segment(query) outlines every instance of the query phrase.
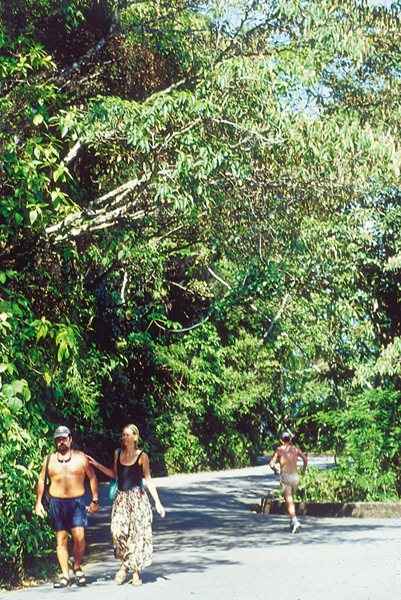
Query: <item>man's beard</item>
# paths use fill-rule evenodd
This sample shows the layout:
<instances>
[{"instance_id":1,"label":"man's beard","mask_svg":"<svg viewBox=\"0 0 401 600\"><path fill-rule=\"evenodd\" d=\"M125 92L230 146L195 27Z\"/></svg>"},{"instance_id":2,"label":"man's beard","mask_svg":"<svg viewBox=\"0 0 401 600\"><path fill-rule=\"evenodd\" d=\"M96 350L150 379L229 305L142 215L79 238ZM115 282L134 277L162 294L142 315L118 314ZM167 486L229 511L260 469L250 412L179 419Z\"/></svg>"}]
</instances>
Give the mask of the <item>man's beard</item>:
<instances>
[{"instance_id":1,"label":"man's beard","mask_svg":"<svg viewBox=\"0 0 401 600\"><path fill-rule=\"evenodd\" d=\"M60 444L58 447L58 449L59 453L64 455L65 454L68 452L68 446L64 444Z\"/></svg>"}]
</instances>

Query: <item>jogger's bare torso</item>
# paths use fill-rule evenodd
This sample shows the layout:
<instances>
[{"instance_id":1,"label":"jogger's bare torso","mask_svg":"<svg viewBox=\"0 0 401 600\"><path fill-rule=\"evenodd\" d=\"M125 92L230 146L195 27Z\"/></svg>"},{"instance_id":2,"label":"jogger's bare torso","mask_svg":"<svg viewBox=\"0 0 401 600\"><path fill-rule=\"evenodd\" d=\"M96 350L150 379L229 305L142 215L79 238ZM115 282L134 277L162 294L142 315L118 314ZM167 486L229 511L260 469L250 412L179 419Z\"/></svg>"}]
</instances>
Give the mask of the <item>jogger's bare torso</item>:
<instances>
[{"instance_id":1,"label":"jogger's bare torso","mask_svg":"<svg viewBox=\"0 0 401 600\"><path fill-rule=\"evenodd\" d=\"M299 449L294 446L285 444L281 446L277 449L277 459L280 465L281 473L292 474L297 473L297 460L301 457L301 453Z\"/></svg>"}]
</instances>

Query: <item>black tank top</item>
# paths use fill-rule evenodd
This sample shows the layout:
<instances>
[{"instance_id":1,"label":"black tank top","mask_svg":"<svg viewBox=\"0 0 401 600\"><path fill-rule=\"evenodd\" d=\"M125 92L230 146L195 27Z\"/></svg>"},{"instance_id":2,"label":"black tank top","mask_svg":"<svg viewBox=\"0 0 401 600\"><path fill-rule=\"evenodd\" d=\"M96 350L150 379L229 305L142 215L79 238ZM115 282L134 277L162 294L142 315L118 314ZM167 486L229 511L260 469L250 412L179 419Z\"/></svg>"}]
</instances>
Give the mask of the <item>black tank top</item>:
<instances>
[{"instance_id":1,"label":"black tank top","mask_svg":"<svg viewBox=\"0 0 401 600\"><path fill-rule=\"evenodd\" d=\"M128 466L121 464L120 460L121 450L120 450L118 455L117 464L118 488L121 491L126 491L131 489L135 487L142 487L142 480L144 475L142 466L138 464L139 459L143 451L140 452L136 460L133 464Z\"/></svg>"}]
</instances>

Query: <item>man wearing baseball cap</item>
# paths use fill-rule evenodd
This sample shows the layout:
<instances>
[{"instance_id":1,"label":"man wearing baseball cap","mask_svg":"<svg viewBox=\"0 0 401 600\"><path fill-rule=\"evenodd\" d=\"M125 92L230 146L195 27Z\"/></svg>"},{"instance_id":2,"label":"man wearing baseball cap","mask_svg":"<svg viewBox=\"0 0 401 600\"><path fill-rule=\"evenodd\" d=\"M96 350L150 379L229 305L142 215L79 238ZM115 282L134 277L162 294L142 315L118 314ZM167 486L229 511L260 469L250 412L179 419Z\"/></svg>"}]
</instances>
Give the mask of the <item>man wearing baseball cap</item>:
<instances>
[{"instance_id":1,"label":"man wearing baseball cap","mask_svg":"<svg viewBox=\"0 0 401 600\"><path fill-rule=\"evenodd\" d=\"M292 434L286 431L281 434L282 445L277 449L269 463L269 465L277 475L278 471L276 464L278 462L280 466L280 480L286 505L287 511L291 521L290 526L292 533L296 533L300 529L300 524L296 516L294 500L293 496L297 488L299 481L299 476L297 470L297 464L299 457L303 462L303 471L305 471L308 462L307 455L303 453L300 449L294 446L292 440Z\"/></svg>"},{"instance_id":2,"label":"man wearing baseball cap","mask_svg":"<svg viewBox=\"0 0 401 600\"><path fill-rule=\"evenodd\" d=\"M93 468L90 464L84 453L72 449L72 439L71 432L67 426L58 426L53 435L57 451L48 456L44 461L38 481L36 502L34 511L36 515L44 518L48 512L53 527L56 533L57 547L57 556L61 570L61 574L54 584L55 588L65 588L70 584L69 573L68 536L70 531L73 541L73 552L74 560L73 567L76 583L80 585L86 585L86 579L81 567L81 563L85 550L85 529L87 525L87 512L94 513L99 509L98 496L98 482ZM88 478L93 499L87 508L84 499L86 478ZM48 485L49 502L47 512L42 503L47 485Z\"/></svg>"}]
</instances>

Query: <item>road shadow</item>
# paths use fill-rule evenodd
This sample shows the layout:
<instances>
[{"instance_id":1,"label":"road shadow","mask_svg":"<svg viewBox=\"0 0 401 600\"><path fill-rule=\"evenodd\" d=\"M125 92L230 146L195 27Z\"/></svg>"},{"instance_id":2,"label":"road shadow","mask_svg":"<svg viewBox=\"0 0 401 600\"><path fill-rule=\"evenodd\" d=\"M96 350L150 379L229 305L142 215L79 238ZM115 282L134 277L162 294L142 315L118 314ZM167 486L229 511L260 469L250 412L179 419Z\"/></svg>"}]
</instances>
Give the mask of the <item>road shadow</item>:
<instances>
[{"instance_id":1,"label":"road shadow","mask_svg":"<svg viewBox=\"0 0 401 600\"><path fill-rule=\"evenodd\" d=\"M330 519L307 517L302 518L303 526L300 535L293 536L289 531L287 516L265 516L251 512L244 501L258 499L277 484L272 477L259 474L227 477L222 480L215 476L209 480L174 488L164 487L159 492L168 511L165 520L154 514L154 535L155 555L159 564L153 566L146 576L148 583L179 572L201 572L219 563L221 554L238 549L260 549L266 552L275 547L296 544L300 545L378 543L399 539L399 524L391 521L376 522L351 519ZM88 536L91 546L90 561L104 562L104 573L118 567L113 558L109 527L110 519L110 507L104 507L101 513L92 518L93 523ZM221 558L223 564L236 564L227 555ZM107 501L105 494L107 490L102 489L102 497ZM180 560L171 559L171 555L180 556Z\"/></svg>"},{"instance_id":2,"label":"road shadow","mask_svg":"<svg viewBox=\"0 0 401 600\"><path fill-rule=\"evenodd\" d=\"M152 586L160 582L168 582L183 573L202 573L220 566L240 566L243 560L237 550L257 550L267 557L274 555L274 549L294 545L316 548L316 557L320 554L324 546L330 545L341 551L341 545L352 545L356 551L368 543L374 543L379 554L381 545L400 541L399 519L365 520L347 518L333 519L303 517L301 533L295 536L289 532L287 517L282 515L259 515L249 510L249 502L257 500L277 485L277 481L263 469L256 468L251 473L220 477L215 473L198 481L184 482L180 488L176 479L169 488L170 478L158 490L167 510L165 520L154 514L154 562L143 574L143 584ZM119 565L114 558L110 532L110 504L108 498L108 486L103 483L100 487L101 511L91 517L87 536L90 550L86 563L89 587L97 596L115 594L116 588L113 579ZM54 596L54 589L49 585L36 590L21 592L25 597L31 593L36 598ZM81 588L74 586L65 593L81 594ZM133 592L129 588L124 586L123 594Z\"/></svg>"}]
</instances>

